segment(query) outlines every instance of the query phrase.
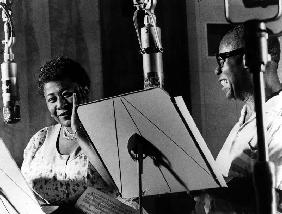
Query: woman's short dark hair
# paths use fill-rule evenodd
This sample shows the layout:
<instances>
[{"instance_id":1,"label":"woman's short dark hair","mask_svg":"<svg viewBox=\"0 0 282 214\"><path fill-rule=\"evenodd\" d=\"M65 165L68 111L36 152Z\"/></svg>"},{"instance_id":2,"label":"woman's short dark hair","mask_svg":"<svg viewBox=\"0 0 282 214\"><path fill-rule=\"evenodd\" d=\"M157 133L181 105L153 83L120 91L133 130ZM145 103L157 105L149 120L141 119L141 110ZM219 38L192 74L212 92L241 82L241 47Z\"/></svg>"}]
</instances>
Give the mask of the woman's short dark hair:
<instances>
[{"instance_id":1,"label":"woman's short dark hair","mask_svg":"<svg viewBox=\"0 0 282 214\"><path fill-rule=\"evenodd\" d=\"M60 57L55 58L45 63L40 69L40 71L38 81L39 94L44 96L44 85L49 82L54 81L61 81L67 78L68 78L72 81L78 83L80 86L89 88L90 86L90 80L88 75L84 68L77 62L67 57L60 56Z\"/></svg>"}]
</instances>

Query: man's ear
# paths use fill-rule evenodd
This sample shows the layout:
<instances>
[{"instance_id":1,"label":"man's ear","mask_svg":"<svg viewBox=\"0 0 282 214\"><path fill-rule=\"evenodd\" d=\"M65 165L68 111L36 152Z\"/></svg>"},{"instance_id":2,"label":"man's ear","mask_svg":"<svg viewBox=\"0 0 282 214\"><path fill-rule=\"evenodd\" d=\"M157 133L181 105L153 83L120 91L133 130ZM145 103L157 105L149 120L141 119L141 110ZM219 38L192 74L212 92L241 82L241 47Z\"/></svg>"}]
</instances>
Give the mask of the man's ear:
<instances>
[{"instance_id":1,"label":"man's ear","mask_svg":"<svg viewBox=\"0 0 282 214\"><path fill-rule=\"evenodd\" d=\"M248 66L246 64L246 56L244 53L243 57L243 61L242 59L243 66L244 68L248 68ZM268 54L268 59L267 59L269 63L271 60L271 56L272 55Z\"/></svg>"}]
</instances>

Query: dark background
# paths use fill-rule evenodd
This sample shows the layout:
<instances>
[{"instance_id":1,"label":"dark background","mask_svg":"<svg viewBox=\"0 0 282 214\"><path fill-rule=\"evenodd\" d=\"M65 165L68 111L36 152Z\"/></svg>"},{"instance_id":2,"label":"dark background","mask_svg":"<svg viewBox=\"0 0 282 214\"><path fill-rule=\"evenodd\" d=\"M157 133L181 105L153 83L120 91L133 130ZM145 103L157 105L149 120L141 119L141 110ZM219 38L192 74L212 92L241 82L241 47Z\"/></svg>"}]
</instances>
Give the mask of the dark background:
<instances>
[{"instance_id":1,"label":"dark background","mask_svg":"<svg viewBox=\"0 0 282 214\"><path fill-rule=\"evenodd\" d=\"M102 51L102 63L104 87L104 95L107 97L120 94L131 91L143 89L143 78L142 55L140 54L138 41L132 19L135 9L133 5L133 1L127 0L119 0L115 1L107 0L100 1L101 17ZM188 51L186 13L186 5L184 0L179 0L175 1L158 1L155 11L157 19L157 24L161 29L161 37L163 48L164 88L172 96L182 95L188 105L189 103L189 86Z\"/></svg>"}]
</instances>

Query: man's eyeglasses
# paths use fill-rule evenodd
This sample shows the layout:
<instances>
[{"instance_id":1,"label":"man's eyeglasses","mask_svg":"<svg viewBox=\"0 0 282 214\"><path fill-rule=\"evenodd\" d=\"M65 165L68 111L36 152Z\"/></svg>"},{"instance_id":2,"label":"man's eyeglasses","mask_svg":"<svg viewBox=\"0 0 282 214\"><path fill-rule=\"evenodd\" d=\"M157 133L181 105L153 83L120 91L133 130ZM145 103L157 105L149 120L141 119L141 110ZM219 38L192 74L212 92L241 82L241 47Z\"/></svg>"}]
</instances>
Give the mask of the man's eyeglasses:
<instances>
[{"instance_id":1,"label":"man's eyeglasses","mask_svg":"<svg viewBox=\"0 0 282 214\"><path fill-rule=\"evenodd\" d=\"M219 66L221 68L223 67L224 63L225 62L227 58L234 56L240 55L244 53L245 49L244 48L240 48L229 52L220 53L216 54L216 59Z\"/></svg>"}]
</instances>

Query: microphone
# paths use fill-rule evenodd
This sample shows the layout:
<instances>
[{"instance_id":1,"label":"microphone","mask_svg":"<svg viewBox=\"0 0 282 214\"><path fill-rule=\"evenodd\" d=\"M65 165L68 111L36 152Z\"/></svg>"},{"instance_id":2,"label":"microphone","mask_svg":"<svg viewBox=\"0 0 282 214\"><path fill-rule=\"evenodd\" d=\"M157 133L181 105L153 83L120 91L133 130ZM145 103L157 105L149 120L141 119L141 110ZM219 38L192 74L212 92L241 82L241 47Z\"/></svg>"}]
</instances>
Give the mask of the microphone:
<instances>
[{"instance_id":1,"label":"microphone","mask_svg":"<svg viewBox=\"0 0 282 214\"><path fill-rule=\"evenodd\" d=\"M155 87L159 87L163 88L164 83L163 82L163 68L162 53L157 47L157 41L161 42L160 35L160 28L156 26L154 26L148 22L146 22L144 27L141 28L141 38L142 50L144 50L143 57L144 82L144 88ZM145 19L146 21L146 16Z\"/></svg>"},{"instance_id":2,"label":"microphone","mask_svg":"<svg viewBox=\"0 0 282 214\"><path fill-rule=\"evenodd\" d=\"M152 159L155 166L158 167L162 166L166 168L177 181L184 187L189 195L190 191L183 180L180 178L174 170L170 162L166 156L155 146L153 144L143 137L136 133L135 133L129 138L127 147L129 155L130 155L133 160L139 160L139 159L138 155L142 155L140 158L142 160L146 158L147 156L151 158Z\"/></svg>"},{"instance_id":3,"label":"microphone","mask_svg":"<svg viewBox=\"0 0 282 214\"><path fill-rule=\"evenodd\" d=\"M4 61L1 65L2 85L3 112L3 118L4 122L8 124L15 123L20 121L20 114L19 97L17 81L17 65L14 60L14 55L12 49L13 44L14 46L15 40L15 34L12 19L11 2L7 1L1 1L0 6L2 9L2 17L4 24L4 39L1 44L4 44L4 51L3 55L4 57Z\"/></svg>"},{"instance_id":4,"label":"microphone","mask_svg":"<svg viewBox=\"0 0 282 214\"><path fill-rule=\"evenodd\" d=\"M271 5L277 5L279 0L243 0L243 3L246 8L262 7L264 8Z\"/></svg>"},{"instance_id":5,"label":"microphone","mask_svg":"<svg viewBox=\"0 0 282 214\"><path fill-rule=\"evenodd\" d=\"M139 44L143 58L143 64L144 84L144 88L158 87L163 88L164 84L163 69L162 53L163 49L161 43L161 32L159 27L157 27L156 21L156 17L154 13L155 8L158 0L148 0L150 1L142 0L133 0L133 3L136 8L133 18L135 28ZM142 12L142 16L144 16L144 22L139 35L139 26L137 18L138 12Z\"/></svg>"},{"instance_id":6,"label":"microphone","mask_svg":"<svg viewBox=\"0 0 282 214\"><path fill-rule=\"evenodd\" d=\"M150 142L143 137L136 133L135 133L129 138L127 147L128 151L128 152L133 160L138 160L138 154L141 153L142 157L142 159L144 159L148 156L152 159L155 165L158 166L162 165L168 168L169 167L171 167L169 162L168 160L162 152Z\"/></svg>"},{"instance_id":7,"label":"microphone","mask_svg":"<svg viewBox=\"0 0 282 214\"><path fill-rule=\"evenodd\" d=\"M1 64L2 86L3 111L3 119L5 123L10 124L20 121L20 114L19 97L17 79L17 64L13 61L6 61Z\"/></svg>"}]
</instances>

